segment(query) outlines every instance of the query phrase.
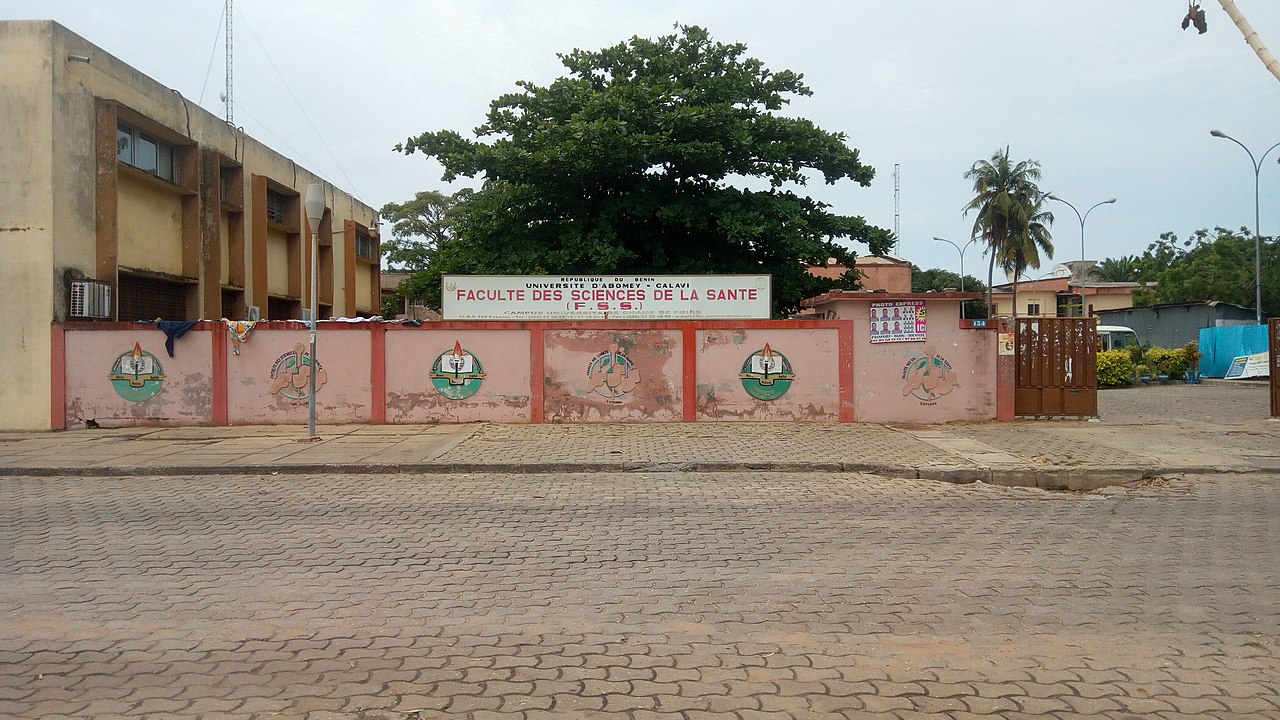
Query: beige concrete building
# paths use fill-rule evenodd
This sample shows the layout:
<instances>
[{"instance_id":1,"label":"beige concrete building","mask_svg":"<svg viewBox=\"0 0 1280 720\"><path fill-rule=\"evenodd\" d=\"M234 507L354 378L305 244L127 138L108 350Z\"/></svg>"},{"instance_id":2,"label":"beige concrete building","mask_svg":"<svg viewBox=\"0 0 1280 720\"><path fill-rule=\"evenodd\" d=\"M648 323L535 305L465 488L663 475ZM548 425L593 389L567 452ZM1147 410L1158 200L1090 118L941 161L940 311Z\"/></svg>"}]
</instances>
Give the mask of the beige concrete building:
<instances>
[{"instance_id":1,"label":"beige concrete building","mask_svg":"<svg viewBox=\"0 0 1280 720\"><path fill-rule=\"evenodd\" d=\"M1068 277L1047 277L1040 279L1017 283L1017 316L1062 317L1080 317L1082 286ZM1083 288L1087 317L1102 311L1131 307L1133 303L1133 292L1144 287L1143 283L1131 282L1109 282L1089 280L1084 283ZM996 307L996 316L1013 316L1013 282L992 287L992 300Z\"/></svg>"},{"instance_id":2,"label":"beige concrete building","mask_svg":"<svg viewBox=\"0 0 1280 720\"><path fill-rule=\"evenodd\" d=\"M247 319L300 319L310 296L310 242L301 199L309 183L324 183L327 209L319 230L319 318L378 314L380 292L378 243L375 210L83 38L53 21L2 21L0 29L0 185L0 301L3 335L0 360L12 381L0 385L0 429L48 429L51 320Z\"/></svg>"}]
</instances>

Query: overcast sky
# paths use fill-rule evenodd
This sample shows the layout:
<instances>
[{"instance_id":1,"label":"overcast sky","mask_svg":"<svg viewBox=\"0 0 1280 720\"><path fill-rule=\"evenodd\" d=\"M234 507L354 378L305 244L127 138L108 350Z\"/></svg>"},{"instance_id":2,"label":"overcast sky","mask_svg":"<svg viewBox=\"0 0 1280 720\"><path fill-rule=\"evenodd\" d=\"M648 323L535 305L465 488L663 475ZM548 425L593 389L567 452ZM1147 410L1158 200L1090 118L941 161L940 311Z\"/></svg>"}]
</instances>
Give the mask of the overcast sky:
<instances>
[{"instance_id":1,"label":"overcast sky","mask_svg":"<svg viewBox=\"0 0 1280 720\"><path fill-rule=\"evenodd\" d=\"M1165 230L1184 238L1198 228L1253 226L1253 167L1241 147L1208 134L1217 127L1259 154L1280 140L1280 82L1269 74L1216 1L1204 0L1210 32L1180 29L1185 0L970 1L684 1L492 0L488 2L377 0L312 0L296 3L238 0L235 5L235 121L250 134L376 207L430 189L452 192L434 161L393 153L392 145L426 130L454 129L465 134L482 122L490 101L524 79L544 86L563 73L555 54L576 48L599 49L635 36L670 34L675 23L703 25L721 42L741 42L770 69L802 72L814 96L794 99L786 112L810 118L825 130L843 132L877 174L872 186L810 184L807 191L843 214L860 215L881 227L894 228L893 168L900 163L900 254L923 267L959 268L959 254L933 236L966 243L974 219L961 214L973 191L962 175L974 162L1009 144L1014 160L1035 159L1043 166L1042 186L1085 210L1096 202L1117 197L1088 216L1086 257L1093 259L1140 253ZM223 0L5 0L0 16L9 19L51 18L221 117L224 77ZM1280 148L1267 157L1261 172L1261 233L1280 234ZM1280 55L1280 4L1272 0L1238 0L1238 6L1273 51ZM1081 257L1080 224L1070 208L1055 203L1054 263ZM985 265L977 242L965 254L965 272L985 279Z\"/></svg>"}]
</instances>

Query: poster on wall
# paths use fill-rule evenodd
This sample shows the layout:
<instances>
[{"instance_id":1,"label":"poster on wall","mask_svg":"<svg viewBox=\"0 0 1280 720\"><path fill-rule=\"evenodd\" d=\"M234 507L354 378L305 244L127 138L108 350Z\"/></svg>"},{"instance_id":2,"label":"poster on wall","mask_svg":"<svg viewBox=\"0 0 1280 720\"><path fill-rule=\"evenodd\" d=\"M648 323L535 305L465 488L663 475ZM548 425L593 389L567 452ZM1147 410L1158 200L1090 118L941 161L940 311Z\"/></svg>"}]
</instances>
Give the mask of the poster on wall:
<instances>
[{"instance_id":1,"label":"poster on wall","mask_svg":"<svg viewBox=\"0 0 1280 720\"><path fill-rule=\"evenodd\" d=\"M924 301L899 301L895 302L874 302L870 304L870 343L892 342L921 341L926 340L926 310Z\"/></svg>"}]
</instances>

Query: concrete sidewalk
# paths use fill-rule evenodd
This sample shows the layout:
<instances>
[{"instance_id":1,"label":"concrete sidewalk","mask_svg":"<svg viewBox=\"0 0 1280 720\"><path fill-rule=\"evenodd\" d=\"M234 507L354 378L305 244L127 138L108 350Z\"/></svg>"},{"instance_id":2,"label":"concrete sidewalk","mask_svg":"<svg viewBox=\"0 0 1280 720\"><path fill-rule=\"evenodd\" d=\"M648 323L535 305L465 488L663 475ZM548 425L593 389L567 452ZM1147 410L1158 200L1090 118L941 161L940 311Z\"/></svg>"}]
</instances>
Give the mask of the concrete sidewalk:
<instances>
[{"instance_id":1,"label":"concrete sidewalk","mask_svg":"<svg viewBox=\"0 0 1280 720\"><path fill-rule=\"evenodd\" d=\"M929 426L897 426L872 424L754 423L515 425L493 424L434 425L320 426L317 441L308 441L305 426L82 429L53 433L0 433L0 476L86 476L344 473L417 473L639 471L771 471L868 472L886 476L1077 490L1092 489L1164 474L1280 470L1280 422L1263 419L1195 422L1175 418L1156 423L1096 420L1056 420Z\"/></svg>"}]
</instances>

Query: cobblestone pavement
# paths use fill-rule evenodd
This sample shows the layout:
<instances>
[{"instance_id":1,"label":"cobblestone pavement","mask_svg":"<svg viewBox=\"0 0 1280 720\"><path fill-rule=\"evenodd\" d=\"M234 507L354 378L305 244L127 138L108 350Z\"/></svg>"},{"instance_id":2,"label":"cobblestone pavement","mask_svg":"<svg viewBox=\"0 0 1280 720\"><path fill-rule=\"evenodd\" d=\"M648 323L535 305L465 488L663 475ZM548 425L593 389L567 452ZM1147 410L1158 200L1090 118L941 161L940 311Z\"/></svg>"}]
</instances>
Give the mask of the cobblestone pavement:
<instances>
[{"instance_id":1,"label":"cobblestone pavement","mask_svg":"<svg viewBox=\"0 0 1280 720\"><path fill-rule=\"evenodd\" d=\"M1192 476L1084 494L835 474L634 473L578 475L157 476L138 478L0 478L0 718L307 718L311 720L420 720L424 718L729 718L952 717L1280 717L1280 475Z\"/></svg>"}]
</instances>

